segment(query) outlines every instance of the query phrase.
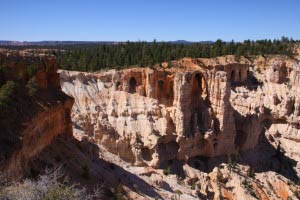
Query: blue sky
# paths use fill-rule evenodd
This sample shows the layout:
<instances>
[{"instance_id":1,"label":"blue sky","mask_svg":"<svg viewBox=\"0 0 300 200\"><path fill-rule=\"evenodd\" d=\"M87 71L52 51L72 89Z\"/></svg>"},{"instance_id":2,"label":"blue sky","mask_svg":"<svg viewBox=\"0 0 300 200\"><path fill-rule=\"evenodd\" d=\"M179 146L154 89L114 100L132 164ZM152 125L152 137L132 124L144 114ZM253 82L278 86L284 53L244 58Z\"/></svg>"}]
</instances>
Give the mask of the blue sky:
<instances>
[{"instance_id":1,"label":"blue sky","mask_svg":"<svg viewBox=\"0 0 300 200\"><path fill-rule=\"evenodd\" d=\"M96 41L124 41L129 40L133 41L142 40L152 41L154 38L160 41L179 40L197 41L223 39L228 41L232 39L239 41L247 39L279 38L284 35L296 39L300 39L300 0L177 0L56 0L0 0L0 40L38 41L45 40L73 40Z\"/></svg>"}]
</instances>

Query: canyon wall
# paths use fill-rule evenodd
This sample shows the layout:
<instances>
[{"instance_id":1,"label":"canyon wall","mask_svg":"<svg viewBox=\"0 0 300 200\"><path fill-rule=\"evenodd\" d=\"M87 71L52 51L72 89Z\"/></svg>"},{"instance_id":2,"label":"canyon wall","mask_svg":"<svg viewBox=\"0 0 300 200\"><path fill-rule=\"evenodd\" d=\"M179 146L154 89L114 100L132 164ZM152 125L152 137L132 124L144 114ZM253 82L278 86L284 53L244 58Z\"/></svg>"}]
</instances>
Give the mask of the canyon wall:
<instances>
[{"instance_id":1,"label":"canyon wall","mask_svg":"<svg viewBox=\"0 0 300 200\"><path fill-rule=\"evenodd\" d=\"M70 97L66 95L61 91L58 70L55 57L42 55L33 55L33 53L12 51L1 51L2 68L1 73L2 81L14 81L19 89L13 94L12 101L16 101L20 105L15 108L18 115L14 123L9 125L9 130L2 128L1 139L1 148L5 148L6 144L11 150L5 154L1 161L1 168L6 174L10 178L14 179L22 177L28 170L27 164L32 158L36 156L46 147L51 144L58 135L63 135L66 137L72 137L72 124L70 115L74 100ZM29 68L34 68L37 91L34 97L29 97L25 91L17 91L20 90L25 90L28 88L21 86L26 84L30 78ZM15 116L4 116L6 118L12 118ZM12 136L15 138L11 141L9 140Z\"/></svg>"},{"instance_id":2,"label":"canyon wall","mask_svg":"<svg viewBox=\"0 0 300 200\"><path fill-rule=\"evenodd\" d=\"M253 137L257 137L254 132L266 139L265 147L269 145L278 152L281 151L288 157L292 159L294 170L299 177L300 162L299 146L300 126L300 100L298 95L300 91L299 70L300 70L298 61L282 56L265 57L260 57L253 61L253 66L251 69L251 73L259 82L257 87L253 88L246 85L237 87L231 91L231 96L230 101L232 106L235 111L236 127L239 140L236 142L239 146L248 148L249 142ZM270 154L270 152L264 152L264 154ZM289 171L289 169L281 170L282 171Z\"/></svg>"},{"instance_id":3,"label":"canyon wall","mask_svg":"<svg viewBox=\"0 0 300 200\"><path fill-rule=\"evenodd\" d=\"M245 150L253 148L257 142L259 133L254 132L243 146L235 144L238 137L234 115L234 110L230 102L231 87L248 82L249 66L249 61L238 62L230 57L222 60L204 59L194 59L186 58L181 60L163 64L149 68L135 68L117 71L111 70L95 73L60 71L61 83L64 92L75 99L72 116L76 131L83 131L93 138L96 142L105 146L112 152L119 155L124 159L138 165L158 166L167 161L177 159L186 161L193 157L202 156L213 157L223 155L232 154L239 150Z\"/></svg>"}]
</instances>

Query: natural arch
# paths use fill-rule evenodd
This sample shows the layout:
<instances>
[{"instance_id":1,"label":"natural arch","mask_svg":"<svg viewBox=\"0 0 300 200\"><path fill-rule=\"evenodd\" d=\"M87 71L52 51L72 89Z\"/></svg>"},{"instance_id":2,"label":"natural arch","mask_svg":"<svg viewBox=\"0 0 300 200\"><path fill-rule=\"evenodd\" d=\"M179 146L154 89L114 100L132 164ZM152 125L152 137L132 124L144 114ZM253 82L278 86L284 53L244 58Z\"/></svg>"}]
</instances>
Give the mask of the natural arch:
<instances>
[{"instance_id":1,"label":"natural arch","mask_svg":"<svg viewBox=\"0 0 300 200\"><path fill-rule=\"evenodd\" d=\"M134 77L131 77L129 83L129 93L134 94L132 93L136 93L136 83L137 85L136 80Z\"/></svg>"},{"instance_id":2,"label":"natural arch","mask_svg":"<svg viewBox=\"0 0 300 200\"><path fill-rule=\"evenodd\" d=\"M170 81L168 86L167 93L167 105L171 105L173 104L174 96L174 81L172 81L174 80Z\"/></svg>"}]
</instances>

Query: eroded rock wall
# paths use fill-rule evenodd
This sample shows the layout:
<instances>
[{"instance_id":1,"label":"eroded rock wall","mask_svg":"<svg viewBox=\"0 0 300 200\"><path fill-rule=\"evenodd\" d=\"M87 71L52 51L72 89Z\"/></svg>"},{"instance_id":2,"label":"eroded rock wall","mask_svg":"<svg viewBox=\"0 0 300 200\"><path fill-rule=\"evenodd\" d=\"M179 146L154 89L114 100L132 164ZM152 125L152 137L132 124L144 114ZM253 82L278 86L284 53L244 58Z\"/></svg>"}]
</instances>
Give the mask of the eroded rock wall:
<instances>
[{"instance_id":1,"label":"eroded rock wall","mask_svg":"<svg viewBox=\"0 0 300 200\"><path fill-rule=\"evenodd\" d=\"M72 107L73 102L71 99L67 99L59 104L54 106L48 110L40 113L36 115L33 119L28 122L25 127L21 134L23 135L21 142L22 144L21 148L17 148L13 154L9 159L5 167L6 175L10 178L14 179L22 177L24 173L26 173L28 169L28 162L33 158L38 155L41 151L53 142L57 136L61 135L65 135L67 137L72 137L72 125L70 117L70 111Z\"/></svg>"},{"instance_id":2,"label":"eroded rock wall","mask_svg":"<svg viewBox=\"0 0 300 200\"><path fill-rule=\"evenodd\" d=\"M236 136L234 113L230 103L231 85L236 84L242 84L248 80L248 71L249 65L245 63L240 64L233 60L229 61L218 61L202 59L191 59L187 58L172 63L172 67L136 68L118 71L112 70L95 73L89 73L65 71L60 71L61 83L64 92L75 99L72 116L76 129L80 129L95 139L97 143L105 145L111 152L119 155L124 159L139 165L145 165L157 166L166 161L175 159L186 160L193 157L200 156L212 157L236 152L234 143Z\"/></svg>"},{"instance_id":3,"label":"eroded rock wall","mask_svg":"<svg viewBox=\"0 0 300 200\"><path fill-rule=\"evenodd\" d=\"M5 131L1 133L1 142L0 149L5 149L5 141L9 141L11 150L4 155L4 158L0 157L0 169L4 171L8 179L17 179L22 177L28 170L28 164L32 158L36 156L45 148L53 142L58 135L63 135L67 138L73 137L72 132L71 110L74 102L73 98L69 97L61 91L59 76L57 72L58 68L55 57L42 55L33 55L32 53L16 51L0 51L3 70L1 68L1 81L14 81L19 89L26 90L27 88L22 86L22 84L26 85L26 82L30 79L29 68L36 70L35 76L36 80L36 95L31 97L26 94L26 91L16 92L12 100L22 105L16 108L18 113L16 124L9 124L11 128L9 134ZM1 121L13 116L1 116ZM9 140L13 135L14 140ZM2 121L1 126L3 125Z\"/></svg>"},{"instance_id":4,"label":"eroded rock wall","mask_svg":"<svg viewBox=\"0 0 300 200\"><path fill-rule=\"evenodd\" d=\"M264 60L263 64L254 63L251 73L257 78L260 83L257 88L247 87L247 85L236 87L231 93L230 101L235 113L237 133L239 136L237 142L239 149L247 149L256 145L253 143L249 143L249 141L253 141L253 138L257 138L261 135L265 137L268 142L273 148L284 152L287 156L295 161L293 165L295 172L297 172L299 177L299 141L300 130L299 127L300 116L299 107L299 95L300 90L299 83L299 64L295 60L284 57L271 57Z\"/></svg>"}]
</instances>

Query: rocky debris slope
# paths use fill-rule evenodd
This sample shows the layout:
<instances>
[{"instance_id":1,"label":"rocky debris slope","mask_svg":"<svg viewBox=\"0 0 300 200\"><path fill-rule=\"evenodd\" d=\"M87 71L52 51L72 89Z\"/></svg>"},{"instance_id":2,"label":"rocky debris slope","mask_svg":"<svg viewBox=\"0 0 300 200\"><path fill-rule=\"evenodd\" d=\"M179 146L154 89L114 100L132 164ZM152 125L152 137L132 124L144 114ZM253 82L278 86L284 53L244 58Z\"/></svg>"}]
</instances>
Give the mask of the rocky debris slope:
<instances>
[{"instance_id":1,"label":"rocky debris slope","mask_svg":"<svg viewBox=\"0 0 300 200\"><path fill-rule=\"evenodd\" d=\"M222 199L237 200L241 199L250 200L259 199L272 200L283 199L287 200L292 199L298 199L300 196L300 186L278 173L271 171L255 172L253 167L249 167L248 165L238 164L237 159L243 159L242 156L238 158L233 156L224 163L213 166L211 170L207 171L196 168L200 167L190 163L171 164L165 169L160 169L149 167L134 166L130 163L123 160L117 155L111 153L104 147L100 145L96 146L95 142L92 138L88 139L84 136L75 134L75 138L80 139L74 143L64 139L59 139L53 144L45 149L39 157L35 160L31 166L36 166L46 164L54 165L62 162L67 170L69 176L73 178L77 178L77 182L91 186L102 184L108 187L112 187L112 193L104 199L109 199L119 193L121 187L123 199L175 199L189 200L204 199L213 199L217 200ZM84 176L83 166L86 166L88 170L88 178Z\"/></svg>"}]
</instances>

